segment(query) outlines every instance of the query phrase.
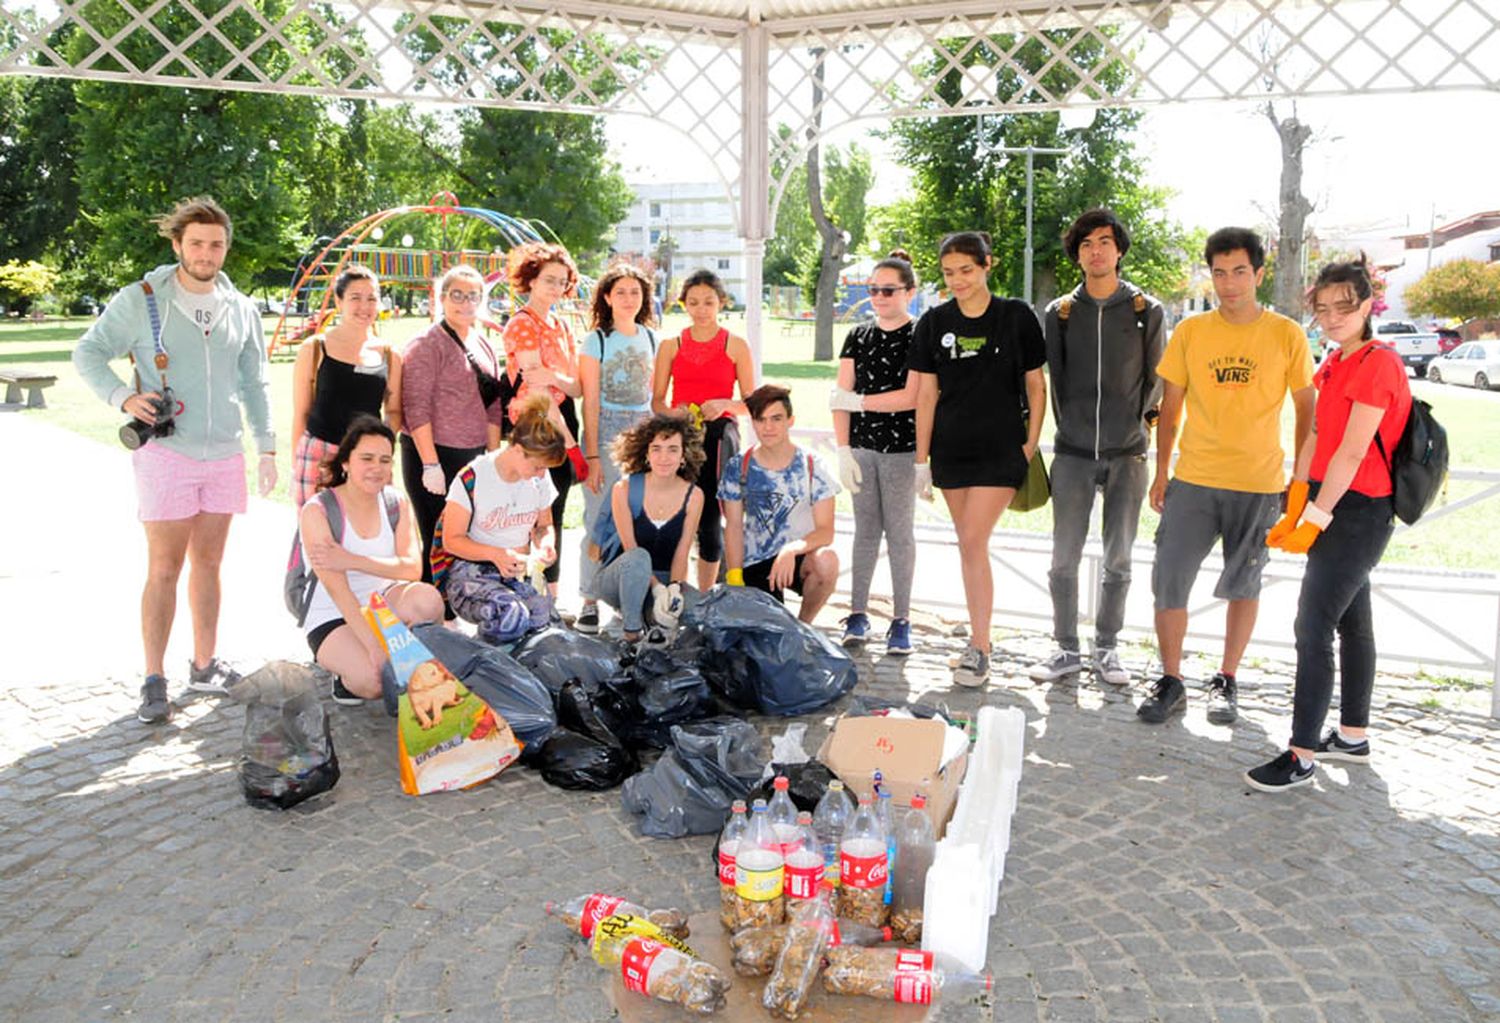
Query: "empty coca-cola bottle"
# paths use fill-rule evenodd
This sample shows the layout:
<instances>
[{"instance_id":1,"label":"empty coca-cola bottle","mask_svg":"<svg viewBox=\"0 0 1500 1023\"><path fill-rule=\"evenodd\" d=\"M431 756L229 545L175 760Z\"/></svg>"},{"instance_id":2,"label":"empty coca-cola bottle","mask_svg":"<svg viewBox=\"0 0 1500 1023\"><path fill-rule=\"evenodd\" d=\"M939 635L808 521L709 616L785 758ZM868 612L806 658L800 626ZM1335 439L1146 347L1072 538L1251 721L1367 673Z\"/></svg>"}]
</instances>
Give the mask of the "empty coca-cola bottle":
<instances>
[{"instance_id":1,"label":"empty coca-cola bottle","mask_svg":"<svg viewBox=\"0 0 1500 1023\"><path fill-rule=\"evenodd\" d=\"M773 782L773 794L767 805L768 815L772 827L782 848L783 856L797 837L797 809L789 794L789 779L784 776L776 776Z\"/></svg>"}]
</instances>

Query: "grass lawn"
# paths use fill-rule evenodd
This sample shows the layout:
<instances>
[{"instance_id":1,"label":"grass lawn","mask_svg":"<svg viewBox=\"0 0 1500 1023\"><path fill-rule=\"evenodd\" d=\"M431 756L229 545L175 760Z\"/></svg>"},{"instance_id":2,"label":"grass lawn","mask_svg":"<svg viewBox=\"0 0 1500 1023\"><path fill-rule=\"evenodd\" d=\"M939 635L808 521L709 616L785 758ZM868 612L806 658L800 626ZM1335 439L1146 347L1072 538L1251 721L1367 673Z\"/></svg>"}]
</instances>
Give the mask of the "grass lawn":
<instances>
[{"instance_id":1,"label":"grass lawn","mask_svg":"<svg viewBox=\"0 0 1500 1023\"><path fill-rule=\"evenodd\" d=\"M92 321L79 318L37 324L0 320L0 364L33 364L47 366L60 378L46 393L47 409L29 413L113 447L123 417L97 400L68 365L72 346ZM1471 538L1500 535L1500 500L1489 500L1397 535L1385 555L1388 563L1493 571L1500 570L1500 546L1473 542ZM826 396L836 371L836 362L812 362L812 322L768 320L763 340L763 378L792 389L799 428L831 429ZM1452 386L1414 382L1414 391L1433 404L1436 415L1448 429L1454 469L1500 469L1500 396ZM274 497L287 502L291 444L286 439L290 414L291 360L279 357L271 363L272 401L279 435L280 482ZM1005 515L1002 528L1047 534L1051 531L1051 505L1032 513ZM403 342L424 328L425 321L416 317L388 322L382 327L395 342ZM1483 484L1455 481L1449 484L1448 501L1455 501L1482 488ZM660 333L670 337L688 326L686 315L668 315ZM1158 519L1147 506L1142 513L1140 537L1147 540L1154 535ZM732 314L724 321L731 331L744 335L744 317ZM1284 445L1290 451L1292 424L1289 408L1283 420ZM573 526L581 513L581 501L571 501L566 524ZM833 342L836 354L847 326L836 323ZM116 366L121 378L129 378L128 362ZM268 337L276 322L269 317L265 321ZM841 508L848 511L848 495L840 495ZM1043 435L1050 442L1050 427Z\"/></svg>"}]
</instances>

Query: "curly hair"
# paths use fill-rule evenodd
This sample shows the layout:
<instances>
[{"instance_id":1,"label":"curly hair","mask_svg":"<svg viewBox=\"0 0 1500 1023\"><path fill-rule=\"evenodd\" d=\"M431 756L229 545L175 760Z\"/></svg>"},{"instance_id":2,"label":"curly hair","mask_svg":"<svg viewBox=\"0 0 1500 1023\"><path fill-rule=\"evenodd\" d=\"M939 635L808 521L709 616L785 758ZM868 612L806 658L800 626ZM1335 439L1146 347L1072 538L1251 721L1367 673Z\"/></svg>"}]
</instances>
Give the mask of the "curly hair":
<instances>
[{"instance_id":1,"label":"curly hair","mask_svg":"<svg viewBox=\"0 0 1500 1023\"><path fill-rule=\"evenodd\" d=\"M696 480L706 458L702 442L703 432L688 420L663 414L656 414L619 433L611 446L611 456L625 474L630 475L649 471L648 451L651 443L662 436L681 436L683 450L683 460L676 474L690 483Z\"/></svg>"},{"instance_id":2,"label":"curly hair","mask_svg":"<svg viewBox=\"0 0 1500 1023\"><path fill-rule=\"evenodd\" d=\"M632 278L640 282L642 293L642 304L635 317L635 323L649 326L655 322L652 299L654 292L653 285L646 272L633 264L622 261L610 266L599 279L594 287L591 314L593 328L606 335L614 328L613 312L608 299L615 284L626 278Z\"/></svg>"},{"instance_id":3,"label":"curly hair","mask_svg":"<svg viewBox=\"0 0 1500 1023\"><path fill-rule=\"evenodd\" d=\"M562 464L566 458L567 444L561 427L551 418L552 408L550 397L544 392L526 398L520 413L509 434L509 445L520 447L528 457L554 467Z\"/></svg>"},{"instance_id":4,"label":"curly hair","mask_svg":"<svg viewBox=\"0 0 1500 1023\"><path fill-rule=\"evenodd\" d=\"M576 266L567 249L559 244L534 241L517 246L511 250L508 256L508 277L514 291L521 295L529 295L534 281L548 263L557 263L567 270L568 285L563 294L572 295L580 278Z\"/></svg>"}]
</instances>

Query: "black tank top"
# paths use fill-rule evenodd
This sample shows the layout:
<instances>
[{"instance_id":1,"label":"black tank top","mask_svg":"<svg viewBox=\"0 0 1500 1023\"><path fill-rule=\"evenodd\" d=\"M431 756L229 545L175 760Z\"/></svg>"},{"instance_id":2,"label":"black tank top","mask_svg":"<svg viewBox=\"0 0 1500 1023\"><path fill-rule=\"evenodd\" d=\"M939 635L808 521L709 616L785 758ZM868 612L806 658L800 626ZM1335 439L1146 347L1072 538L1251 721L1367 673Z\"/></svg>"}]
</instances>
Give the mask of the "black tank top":
<instances>
[{"instance_id":1,"label":"black tank top","mask_svg":"<svg viewBox=\"0 0 1500 1023\"><path fill-rule=\"evenodd\" d=\"M378 366L357 366L331 358L325 353L318 366L313 404L308 414L306 429L311 436L332 444L341 443L349 424L356 415L364 413L380 417L387 386L388 366L384 358Z\"/></svg>"},{"instance_id":2,"label":"black tank top","mask_svg":"<svg viewBox=\"0 0 1500 1023\"><path fill-rule=\"evenodd\" d=\"M643 505L641 511L634 517L633 525L636 544L650 553L653 573L661 582L669 582L673 559L681 539L687 505L695 488L688 486L682 505L672 517L659 527L648 516Z\"/></svg>"}]
</instances>

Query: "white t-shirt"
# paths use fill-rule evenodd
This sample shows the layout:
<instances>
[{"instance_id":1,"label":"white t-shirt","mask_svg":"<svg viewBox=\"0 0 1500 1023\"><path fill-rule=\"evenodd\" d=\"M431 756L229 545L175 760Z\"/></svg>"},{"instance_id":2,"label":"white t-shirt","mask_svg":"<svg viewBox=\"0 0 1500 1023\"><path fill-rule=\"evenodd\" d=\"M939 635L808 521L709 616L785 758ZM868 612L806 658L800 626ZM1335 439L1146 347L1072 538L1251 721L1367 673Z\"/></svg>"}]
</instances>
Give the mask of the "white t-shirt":
<instances>
[{"instance_id":1,"label":"white t-shirt","mask_svg":"<svg viewBox=\"0 0 1500 1023\"><path fill-rule=\"evenodd\" d=\"M219 314L221 303L217 288L213 291L206 293L194 293L180 287L176 290L175 303L178 307L206 336L211 332L213 325Z\"/></svg>"},{"instance_id":2,"label":"white t-shirt","mask_svg":"<svg viewBox=\"0 0 1500 1023\"><path fill-rule=\"evenodd\" d=\"M540 511L549 507L558 494L549 474L507 482L501 478L496 467L496 453L488 452L471 461L464 471L474 471L474 495L472 504L460 473L450 486L446 501L469 509L473 515L466 535L475 542L501 548L521 548L528 545L530 533L538 518Z\"/></svg>"},{"instance_id":3,"label":"white t-shirt","mask_svg":"<svg viewBox=\"0 0 1500 1023\"><path fill-rule=\"evenodd\" d=\"M374 537L366 538L359 535L345 516L341 546L352 554L368 557L390 557L396 554L395 536L382 498L380 503L379 530ZM304 623L304 631L309 632L329 621L342 618L342 614L321 582L315 586ZM391 579L349 569L345 574L346 580L356 600L362 607L367 605L372 592L382 592L393 583ZM305 544L302 553L303 561L308 562Z\"/></svg>"}]
</instances>

